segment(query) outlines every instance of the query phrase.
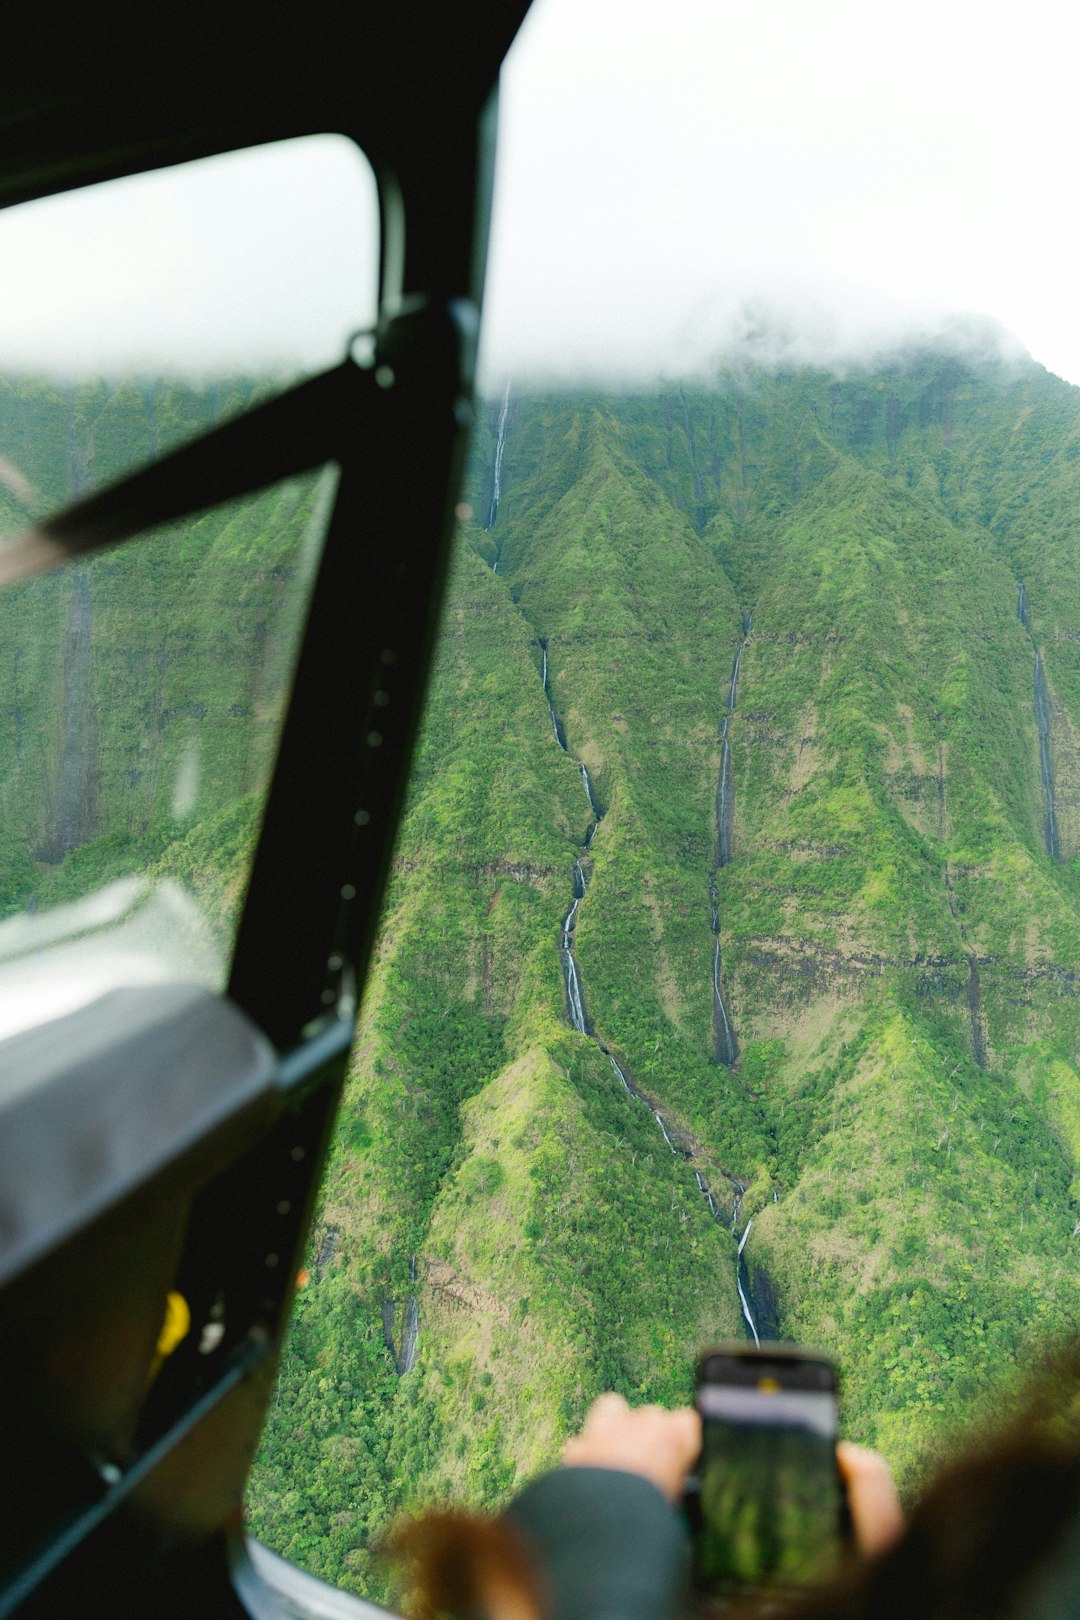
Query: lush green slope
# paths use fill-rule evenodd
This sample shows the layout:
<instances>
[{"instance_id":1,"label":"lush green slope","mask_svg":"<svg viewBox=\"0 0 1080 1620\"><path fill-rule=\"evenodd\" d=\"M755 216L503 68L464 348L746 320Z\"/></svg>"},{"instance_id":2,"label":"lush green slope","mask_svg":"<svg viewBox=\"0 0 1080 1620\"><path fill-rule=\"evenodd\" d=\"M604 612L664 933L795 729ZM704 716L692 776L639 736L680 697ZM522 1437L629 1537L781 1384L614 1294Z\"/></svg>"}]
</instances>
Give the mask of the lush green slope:
<instances>
[{"instance_id":1,"label":"lush green slope","mask_svg":"<svg viewBox=\"0 0 1080 1620\"><path fill-rule=\"evenodd\" d=\"M250 1500L255 1531L337 1580L384 1592L370 1546L397 1506L451 1496L492 1504L551 1457L593 1393L611 1385L636 1398L683 1399L701 1343L743 1332L732 1221L747 1237L743 1283L758 1325L822 1344L842 1362L848 1432L885 1448L909 1485L995 1383L1046 1337L1076 1331L1080 1201L1080 549L1080 394L1035 368L918 354L872 373L753 372L637 395L510 396L486 407L473 463L436 670L310 1268ZM287 663L268 631L292 623L318 491L293 487L4 599L0 659L9 695L0 714L1 897L9 909L82 891L133 865L183 880L224 932L238 899ZM222 402L177 388L61 391L23 382L0 390L0 520L9 524L191 430Z\"/></svg>"},{"instance_id":2,"label":"lush green slope","mask_svg":"<svg viewBox=\"0 0 1080 1620\"><path fill-rule=\"evenodd\" d=\"M600 1389L614 1386L639 1399L683 1400L691 1387L686 1346L737 1332L733 1236L711 1216L688 1164L668 1148L651 1111L629 1095L595 1040L568 1030L557 940L591 813L576 763L556 742L543 689L537 630L465 539L455 569L428 714L342 1127L329 1177L318 1248L334 1259L305 1291L283 1378L312 1420L314 1443L298 1449L316 1482L297 1511L296 1406L283 1400L267 1437L252 1493L254 1529L325 1572L382 1590L362 1545L396 1505L449 1496L490 1503L555 1456L560 1440ZM677 1055L687 1097L707 1106L719 1073L666 1013L665 917L679 908L630 891L662 888L687 859L648 835L663 825L662 796L607 715L602 680L607 645L581 629L558 636L556 620L544 621L553 689L565 703L567 740L590 759L606 812L591 847L592 879L582 911L580 959L592 1019L642 1088L668 1103L656 1041ZM636 539L692 571L696 546L677 523L666 536L633 477L601 467L585 508L599 501L612 524L611 568L625 568ZM314 1415L305 1381L338 1378L336 1317L342 1297L373 1348L370 1371L349 1378L356 1399L345 1419ZM410 1295L418 1300L420 1331L416 1364L393 1388L384 1324L400 1366ZM362 1499L337 1458L347 1442L378 1468L379 1488ZM624 911L640 960L634 962L601 906ZM619 725L655 724L647 686ZM675 728L658 741L657 781L670 770ZM709 775L700 771L701 816L708 818ZM707 888L708 848L691 852ZM708 964L708 911L696 931ZM680 571L672 574L675 605L687 588ZM672 655L684 629L671 615Z\"/></svg>"},{"instance_id":3,"label":"lush green slope","mask_svg":"<svg viewBox=\"0 0 1080 1620\"><path fill-rule=\"evenodd\" d=\"M703 1332L737 1332L731 1244L691 1177L731 1210L729 1175L746 1185L748 1289L761 1324L827 1346L846 1372L845 1424L888 1451L908 1485L1030 1346L1076 1329L1078 893L1067 588L1073 563L1069 453L1080 416L1074 392L1030 366L1014 372L924 355L876 376L722 377L712 390L511 399L490 526L467 522L352 1095L348 1178L339 1164L325 1220L335 1231L335 1257L305 1296L305 1324L330 1323L322 1292L350 1278L393 1418L381 1439L358 1422L348 1432L380 1459L378 1508L338 1534L331 1511L365 1513L332 1460L342 1429L321 1432L319 1494L327 1507L306 1517L307 1556L379 1583L357 1548L396 1502L460 1493L491 1502L547 1456L600 1382L669 1396L679 1391ZM293 1551L287 1413L268 1435L255 1525ZM1045 663L1062 860L1049 858L1035 714L1034 647ZM416 1365L393 1382L378 1310L415 1299L420 1320ZM730 861L718 861L717 791L732 664L751 614L729 723L734 809ZM489 525L501 401L493 402L476 443L472 509ZM711 972L710 894L716 892L725 1003L740 1056L719 1062ZM560 1165L561 1180L537 1203L507 1120L529 1118L528 1147ZM577 1033L559 973L562 918L579 899L570 938L590 1037ZM607 1050L659 1111L684 1163L603 1061ZM658 1187L673 1201L682 1236L660 1237ZM1040 502L1037 547L1007 514ZM592 813L576 773L583 764L601 814L583 853ZM319 1376L330 1375L336 1335L321 1339ZM286 1378L299 1381L311 1352L292 1351Z\"/></svg>"},{"instance_id":4,"label":"lush green slope","mask_svg":"<svg viewBox=\"0 0 1080 1620\"><path fill-rule=\"evenodd\" d=\"M735 783L734 860L718 877L723 956L742 1050L739 1069L755 1099L770 1158L749 1189L746 1210L760 1209L747 1250L760 1305L776 1302L785 1331L825 1343L842 1356L848 1377L848 1419L857 1434L884 1445L909 1477L949 1424L961 1422L996 1371L1040 1333L1071 1331L1075 1318L1077 947L1075 706L1070 680L1075 640L1076 393L1031 365L1012 370L919 356L887 373L839 380L806 373L723 377L716 388L607 402L628 453L711 546L752 620L730 732ZM536 523L534 488L550 461L552 405L520 403L521 517L510 493L499 571L513 571L515 522ZM1047 858L1033 674L1035 646L1047 672L1051 763L1062 859ZM747 1134L733 1168L753 1175L760 1138ZM519 474L513 440L505 449L504 483L512 492ZM1026 625L1016 614L1020 579L1027 591Z\"/></svg>"},{"instance_id":5,"label":"lush green slope","mask_svg":"<svg viewBox=\"0 0 1080 1620\"><path fill-rule=\"evenodd\" d=\"M265 784L330 485L305 478L160 531L110 554L7 591L0 602L0 914L75 897L124 872L146 871L179 876L193 886L223 940L227 937L240 893L261 791ZM83 384L66 389L24 378L0 381L0 527L11 531L203 430L223 412L235 412L259 395L252 383L223 384L195 391L182 384Z\"/></svg>"}]
</instances>

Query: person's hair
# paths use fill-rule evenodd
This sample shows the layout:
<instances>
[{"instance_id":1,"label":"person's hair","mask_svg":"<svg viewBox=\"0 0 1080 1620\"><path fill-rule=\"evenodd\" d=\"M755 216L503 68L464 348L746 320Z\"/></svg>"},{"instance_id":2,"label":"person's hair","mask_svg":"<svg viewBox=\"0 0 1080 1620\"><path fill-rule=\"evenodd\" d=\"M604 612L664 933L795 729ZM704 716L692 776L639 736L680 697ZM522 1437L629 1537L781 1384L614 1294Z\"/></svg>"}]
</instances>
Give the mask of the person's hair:
<instances>
[{"instance_id":1,"label":"person's hair","mask_svg":"<svg viewBox=\"0 0 1080 1620\"><path fill-rule=\"evenodd\" d=\"M938 1474L915 1506L906 1534L887 1554L856 1568L840 1583L798 1610L800 1620L996 1620L1062 1617L1075 1612L1080 1588L1080 1350L1048 1361L1034 1382L1021 1415L990 1434ZM1070 1592L1073 1604L1062 1607L1060 1593Z\"/></svg>"},{"instance_id":2,"label":"person's hair","mask_svg":"<svg viewBox=\"0 0 1080 1620\"><path fill-rule=\"evenodd\" d=\"M494 1620L539 1620L544 1611L538 1575L522 1536L504 1520L458 1511L435 1511L398 1526L385 1541L385 1550L405 1577L404 1611L415 1620L439 1620L439 1616L490 1617Z\"/></svg>"},{"instance_id":3,"label":"person's hair","mask_svg":"<svg viewBox=\"0 0 1080 1620\"><path fill-rule=\"evenodd\" d=\"M916 1505L905 1535L887 1554L855 1565L834 1585L790 1606L752 1601L722 1610L727 1617L788 1614L789 1620L1065 1620L1080 1608L1080 1349L1050 1360L1033 1382L1020 1417L991 1433L938 1475ZM506 1521L457 1512L436 1512L400 1527L387 1541L387 1552L406 1569L409 1587L405 1611L417 1620L483 1616L496 1620L540 1620L545 1612L541 1580L522 1537Z\"/></svg>"}]
</instances>

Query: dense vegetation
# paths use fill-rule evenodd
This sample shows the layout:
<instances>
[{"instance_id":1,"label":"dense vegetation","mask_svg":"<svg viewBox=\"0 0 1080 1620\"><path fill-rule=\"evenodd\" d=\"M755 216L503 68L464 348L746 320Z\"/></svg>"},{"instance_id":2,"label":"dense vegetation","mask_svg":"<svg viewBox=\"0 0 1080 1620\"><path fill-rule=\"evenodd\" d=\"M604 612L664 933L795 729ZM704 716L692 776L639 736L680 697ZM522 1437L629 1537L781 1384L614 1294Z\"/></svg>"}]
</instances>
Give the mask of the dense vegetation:
<instances>
[{"instance_id":1,"label":"dense vegetation","mask_svg":"<svg viewBox=\"0 0 1080 1620\"><path fill-rule=\"evenodd\" d=\"M386 1589L371 1547L395 1510L446 1496L493 1504L550 1459L594 1392L612 1386L637 1399L684 1399L700 1344L742 1333L730 1212L737 1179L752 1309L840 1359L847 1432L886 1450L910 1490L950 1437L1046 1339L1075 1333L1080 1221L1080 555L1073 533L1080 486L1080 393L1033 366L926 353L848 377L732 368L709 383L631 395L510 396L497 512L489 523L501 399L485 409L470 478L431 694L311 1259L250 1499L255 1532L323 1574L377 1594ZM218 513L127 562L121 554L5 599L0 658L15 696L0 715L0 897L10 908L62 899L134 866L193 887L223 934L241 886L285 665L256 630L303 567L298 542L318 492L292 485L233 515ZM75 464L68 439L139 458L133 391L47 406L25 383L10 392L52 432L23 430L14 402L0 399L0 454L50 496ZM733 659L746 635L731 719L732 860L718 862L717 793ZM571 1030L559 937L577 895L573 948L590 1035ZM1046 749L1060 848L1049 855L1034 672L1036 651L1046 676ZM715 893L723 1000L738 1039L735 1063L720 1062L713 983ZM196 743L199 791L176 822L176 779ZM64 813L86 795L62 789L93 767L93 824ZM183 414L165 388L138 397L163 422ZM78 650L88 601L93 613L92 658ZM133 761L135 712L150 743Z\"/></svg>"},{"instance_id":2,"label":"dense vegetation","mask_svg":"<svg viewBox=\"0 0 1080 1620\"><path fill-rule=\"evenodd\" d=\"M181 523L78 566L8 590L0 601L0 916L70 900L129 872L177 880L196 895L213 932L207 950L221 961L230 938L272 755L328 487L302 478ZM196 389L177 383L61 386L25 378L0 382L0 534L9 534L253 403L265 386L239 381Z\"/></svg>"}]
</instances>

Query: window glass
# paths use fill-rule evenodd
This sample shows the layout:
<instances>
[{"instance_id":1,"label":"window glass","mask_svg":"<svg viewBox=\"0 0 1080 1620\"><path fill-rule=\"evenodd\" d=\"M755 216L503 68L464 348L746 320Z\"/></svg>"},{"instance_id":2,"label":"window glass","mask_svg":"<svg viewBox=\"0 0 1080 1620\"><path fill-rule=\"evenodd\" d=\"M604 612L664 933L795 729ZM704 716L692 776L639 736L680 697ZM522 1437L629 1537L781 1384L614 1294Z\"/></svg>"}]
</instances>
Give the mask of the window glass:
<instances>
[{"instance_id":1,"label":"window glass","mask_svg":"<svg viewBox=\"0 0 1080 1620\"><path fill-rule=\"evenodd\" d=\"M376 309L378 257L377 193L370 165L354 145L340 136L318 136L221 156L62 194L0 212L0 533L8 533L201 433L289 380L340 361L351 333L371 327Z\"/></svg>"},{"instance_id":2,"label":"window glass","mask_svg":"<svg viewBox=\"0 0 1080 1620\"><path fill-rule=\"evenodd\" d=\"M8 1009L0 1034L65 1009L115 983L166 973L223 985L308 595L333 497L337 471L329 466L0 593L0 999ZM62 195L0 214L0 252L6 294L0 302L0 534L12 534L258 402L300 375L341 360L351 333L372 324L376 298L378 242L374 176L351 142L319 136Z\"/></svg>"},{"instance_id":3,"label":"window glass","mask_svg":"<svg viewBox=\"0 0 1080 1620\"><path fill-rule=\"evenodd\" d=\"M302 622L337 476L329 467L321 474L294 480L0 593L0 821L0 966L0 975L30 973L29 956L45 947L64 950L46 976L36 964L50 1016L117 982L168 973L222 987ZM14 1020L27 1010L16 996L0 995Z\"/></svg>"},{"instance_id":4,"label":"window glass","mask_svg":"<svg viewBox=\"0 0 1080 1620\"><path fill-rule=\"evenodd\" d=\"M345 1099L279 1386L250 1493L252 1527L278 1550L373 1596L393 1593L377 1547L394 1514L452 1501L494 1510L556 1458L600 1391L673 1405L691 1398L695 1357L713 1341L781 1338L820 1346L840 1364L844 1433L881 1449L910 1494L988 1408L1010 1410L1009 1378L1075 1329L1080 1213L1080 400L1074 270L1072 59L1043 0L1014 25L920 0L903 18L842 0L757 7L539 0L506 67L480 403L441 638Z\"/></svg>"}]
</instances>

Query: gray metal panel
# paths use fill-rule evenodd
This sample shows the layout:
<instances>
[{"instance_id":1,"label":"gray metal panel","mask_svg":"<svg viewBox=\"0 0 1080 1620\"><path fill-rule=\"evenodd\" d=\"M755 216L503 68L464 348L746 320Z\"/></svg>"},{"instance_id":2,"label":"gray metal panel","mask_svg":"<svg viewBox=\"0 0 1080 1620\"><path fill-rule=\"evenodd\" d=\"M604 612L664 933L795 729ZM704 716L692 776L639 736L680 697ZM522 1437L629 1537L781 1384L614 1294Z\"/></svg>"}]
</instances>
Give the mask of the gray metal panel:
<instances>
[{"instance_id":1,"label":"gray metal panel","mask_svg":"<svg viewBox=\"0 0 1080 1620\"><path fill-rule=\"evenodd\" d=\"M397 1620L393 1612L335 1588L299 1569L250 1537L245 1537L245 1548L234 1562L233 1577L238 1593L254 1620Z\"/></svg>"},{"instance_id":2,"label":"gray metal panel","mask_svg":"<svg viewBox=\"0 0 1080 1620\"><path fill-rule=\"evenodd\" d=\"M254 1109L263 1128L273 1112L278 1088L276 1058L268 1042L235 1007L198 986L166 985L113 991L67 1017L0 1042L0 1286L237 1117Z\"/></svg>"}]
</instances>

